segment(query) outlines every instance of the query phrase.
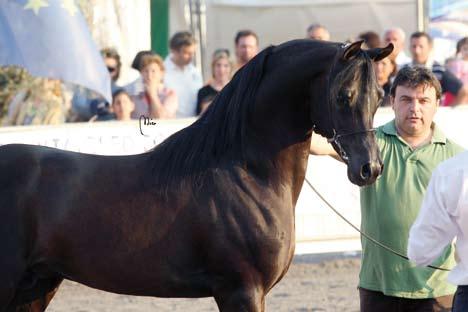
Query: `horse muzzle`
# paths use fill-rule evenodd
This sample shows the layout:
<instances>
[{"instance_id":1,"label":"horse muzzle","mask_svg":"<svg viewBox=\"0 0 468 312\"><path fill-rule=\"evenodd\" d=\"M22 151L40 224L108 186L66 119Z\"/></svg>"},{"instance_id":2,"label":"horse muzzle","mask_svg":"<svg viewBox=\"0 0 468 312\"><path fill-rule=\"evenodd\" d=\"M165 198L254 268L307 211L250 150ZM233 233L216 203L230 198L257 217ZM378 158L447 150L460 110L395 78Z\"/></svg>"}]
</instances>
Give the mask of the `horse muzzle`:
<instances>
[{"instance_id":1,"label":"horse muzzle","mask_svg":"<svg viewBox=\"0 0 468 312\"><path fill-rule=\"evenodd\" d=\"M359 168L355 168L357 169L354 174L352 168L350 168L348 163L348 175L351 182L359 186L369 185L375 182L378 177L382 174L384 166L380 159L379 161L373 161L362 164Z\"/></svg>"}]
</instances>

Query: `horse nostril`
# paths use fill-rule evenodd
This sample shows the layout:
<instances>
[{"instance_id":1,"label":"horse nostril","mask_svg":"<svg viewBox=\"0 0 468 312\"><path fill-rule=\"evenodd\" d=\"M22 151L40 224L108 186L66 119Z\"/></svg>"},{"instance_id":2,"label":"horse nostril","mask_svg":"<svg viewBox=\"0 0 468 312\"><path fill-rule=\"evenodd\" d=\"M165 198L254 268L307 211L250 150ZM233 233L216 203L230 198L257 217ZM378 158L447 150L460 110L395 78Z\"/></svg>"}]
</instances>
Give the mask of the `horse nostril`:
<instances>
[{"instance_id":1,"label":"horse nostril","mask_svg":"<svg viewBox=\"0 0 468 312\"><path fill-rule=\"evenodd\" d=\"M372 175L372 171L371 164L369 163L367 163L361 167L361 171L360 174L362 179L364 180L368 180Z\"/></svg>"}]
</instances>

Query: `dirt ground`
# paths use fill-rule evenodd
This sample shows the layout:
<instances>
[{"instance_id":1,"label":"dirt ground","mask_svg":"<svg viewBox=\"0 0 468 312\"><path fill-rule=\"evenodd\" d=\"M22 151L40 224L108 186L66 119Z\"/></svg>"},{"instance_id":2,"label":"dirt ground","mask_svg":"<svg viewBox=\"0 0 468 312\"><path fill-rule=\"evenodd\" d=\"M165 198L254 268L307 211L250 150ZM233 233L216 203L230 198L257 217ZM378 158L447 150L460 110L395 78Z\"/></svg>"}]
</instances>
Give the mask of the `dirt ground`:
<instances>
[{"instance_id":1,"label":"dirt ground","mask_svg":"<svg viewBox=\"0 0 468 312\"><path fill-rule=\"evenodd\" d=\"M298 312L321 311L359 311L359 303L357 285L360 262L359 255L335 255L308 255L296 256L287 274L279 284L275 286L266 299L267 311L291 311ZM212 298L192 299L163 299L118 295L100 291L72 282L64 282L47 310L49 312L131 312L156 311L161 312L212 311L218 311L216 304Z\"/></svg>"}]
</instances>

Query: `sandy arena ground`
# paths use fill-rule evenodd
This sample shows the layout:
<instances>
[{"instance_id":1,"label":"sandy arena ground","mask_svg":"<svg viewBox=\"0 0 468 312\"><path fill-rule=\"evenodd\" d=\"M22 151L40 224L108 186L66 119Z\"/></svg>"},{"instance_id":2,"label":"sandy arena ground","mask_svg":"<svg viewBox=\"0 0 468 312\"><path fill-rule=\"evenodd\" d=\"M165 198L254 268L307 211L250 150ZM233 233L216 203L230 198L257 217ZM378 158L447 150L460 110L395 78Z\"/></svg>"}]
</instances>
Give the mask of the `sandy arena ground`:
<instances>
[{"instance_id":1,"label":"sandy arena ground","mask_svg":"<svg viewBox=\"0 0 468 312\"><path fill-rule=\"evenodd\" d=\"M308 255L296 256L287 274L279 284L275 286L266 298L267 306L267 311L291 311L298 312L321 311L359 311L359 303L357 285L360 262L359 255L350 255L346 256L334 254L335 255ZM64 282L47 310L49 312L131 312L156 311L154 312L218 311L216 304L212 298L192 299L163 299L117 295L92 289L73 282Z\"/></svg>"}]
</instances>

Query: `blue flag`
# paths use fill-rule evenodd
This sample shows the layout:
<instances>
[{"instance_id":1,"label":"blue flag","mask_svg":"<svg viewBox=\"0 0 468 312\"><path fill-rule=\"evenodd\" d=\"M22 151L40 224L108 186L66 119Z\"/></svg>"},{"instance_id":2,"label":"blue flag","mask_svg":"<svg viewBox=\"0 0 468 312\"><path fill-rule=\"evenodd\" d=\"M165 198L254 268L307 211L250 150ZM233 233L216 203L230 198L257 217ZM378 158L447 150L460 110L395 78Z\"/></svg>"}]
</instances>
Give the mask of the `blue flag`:
<instances>
[{"instance_id":1,"label":"blue flag","mask_svg":"<svg viewBox=\"0 0 468 312\"><path fill-rule=\"evenodd\" d=\"M52 78L84 86L101 94L111 103L111 97L110 76L99 52L92 38L86 23L74 0L0 0L0 65L15 65L25 68L34 76Z\"/></svg>"}]
</instances>

